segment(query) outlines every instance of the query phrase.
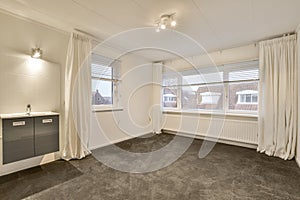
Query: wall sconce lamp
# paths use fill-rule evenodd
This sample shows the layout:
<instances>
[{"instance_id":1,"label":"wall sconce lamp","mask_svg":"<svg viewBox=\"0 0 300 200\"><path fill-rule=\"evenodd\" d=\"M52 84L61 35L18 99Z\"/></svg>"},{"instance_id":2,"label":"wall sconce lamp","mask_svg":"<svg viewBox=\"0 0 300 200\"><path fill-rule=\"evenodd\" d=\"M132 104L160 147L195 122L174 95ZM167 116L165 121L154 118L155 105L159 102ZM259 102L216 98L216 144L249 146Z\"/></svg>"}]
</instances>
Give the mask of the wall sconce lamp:
<instances>
[{"instance_id":1,"label":"wall sconce lamp","mask_svg":"<svg viewBox=\"0 0 300 200\"><path fill-rule=\"evenodd\" d=\"M34 58L38 59L41 58L42 54L42 50L39 48L33 48L32 51L31 57Z\"/></svg>"},{"instance_id":2,"label":"wall sconce lamp","mask_svg":"<svg viewBox=\"0 0 300 200\"><path fill-rule=\"evenodd\" d=\"M171 13L173 14L165 14L160 17L160 19L156 20L155 24L156 30L156 32L160 32L162 30L166 29L168 25L169 26L174 27L178 24L177 23L174 17L176 13Z\"/></svg>"}]
</instances>

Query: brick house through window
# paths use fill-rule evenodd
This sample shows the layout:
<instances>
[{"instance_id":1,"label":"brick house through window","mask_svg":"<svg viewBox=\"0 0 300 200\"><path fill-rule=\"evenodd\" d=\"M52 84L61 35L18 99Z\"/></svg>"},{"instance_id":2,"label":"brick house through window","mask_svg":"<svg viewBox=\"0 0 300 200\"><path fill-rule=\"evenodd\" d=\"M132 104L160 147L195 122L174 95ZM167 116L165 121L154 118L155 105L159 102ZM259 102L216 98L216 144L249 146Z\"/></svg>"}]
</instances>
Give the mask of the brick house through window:
<instances>
[{"instance_id":1,"label":"brick house through window","mask_svg":"<svg viewBox=\"0 0 300 200\"><path fill-rule=\"evenodd\" d=\"M200 110L217 111L251 113L257 112L258 108L258 86L259 76L258 61L249 61L245 62L225 65L217 67L218 68L210 67L202 68L197 70L193 69L184 70L179 72L180 76L176 74L166 71L163 77L163 107L170 108L170 107L185 110Z\"/></svg>"}]
</instances>

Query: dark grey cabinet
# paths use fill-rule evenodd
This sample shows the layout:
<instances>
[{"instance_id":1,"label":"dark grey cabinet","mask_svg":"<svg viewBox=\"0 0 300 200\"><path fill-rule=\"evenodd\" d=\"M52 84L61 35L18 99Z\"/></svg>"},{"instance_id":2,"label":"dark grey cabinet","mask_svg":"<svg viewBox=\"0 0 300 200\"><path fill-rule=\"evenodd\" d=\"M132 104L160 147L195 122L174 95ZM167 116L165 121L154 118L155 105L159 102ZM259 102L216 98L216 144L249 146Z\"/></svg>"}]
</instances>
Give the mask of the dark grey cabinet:
<instances>
[{"instance_id":1,"label":"dark grey cabinet","mask_svg":"<svg viewBox=\"0 0 300 200\"><path fill-rule=\"evenodd\" d=\"M32 118L23 118L19 119L9 119L3 120L3 164L5 164L21 160L35 156L34 155L34 119Z\"/></svg>"},{"instance_id":2,"label":"dark grey cabinet","mask_svg":"<svg viewBox=\"0 0 300 200\"><path fill-rule=\"evenodd\" d=\"M57 116L48 116L44 117L36 117L35 120L35 149L35 154L36 156L58 151L59 149L59 117Z\"/></svg>"},{"instance_id":3,"label":"dark grey cabinet","mask_svg":"<svg viewBox=\"0 0 300 200\"><path fill-rule=\"evenodd\" d=\"M21 160L54 152L59 151L59 116L44 116L40 117L33 117L13 119L3 119L3 164L6 164Z\"/></svg>"}]
</instances>

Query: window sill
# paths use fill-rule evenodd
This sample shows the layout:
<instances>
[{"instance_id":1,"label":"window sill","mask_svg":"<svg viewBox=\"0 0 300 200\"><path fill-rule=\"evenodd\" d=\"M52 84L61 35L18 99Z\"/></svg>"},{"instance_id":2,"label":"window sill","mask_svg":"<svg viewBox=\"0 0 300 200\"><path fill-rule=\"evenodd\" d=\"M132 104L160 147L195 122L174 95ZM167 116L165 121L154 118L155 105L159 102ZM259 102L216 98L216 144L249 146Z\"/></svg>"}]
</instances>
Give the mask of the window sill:
<instances>
[{"instance_id":1,"label":"window sill","mask_svg":"<svg viewBox=\"0 0 300 200\"><path fill-rule=\"evenodd\" d=\"M258 116L257 114L247 113L242 113L226 112L228 113L222 112L208 112L196 110L186 110L164 109L163 112L165 114L184 114L201 115L211 115L228 116L244 117L257 118L258 118Z\"/></svg>"},{"instance_id":2,"label":"window sill","mask_svg":"<svg viewBox=\"0 0 300 200\"><path fill-rule=\"evenodd\" d=\"M105 107L101 108L93 108L92 112L108 112L119 111L123 111L123 108L121 107Z\"/></svg>"}]
</instances>

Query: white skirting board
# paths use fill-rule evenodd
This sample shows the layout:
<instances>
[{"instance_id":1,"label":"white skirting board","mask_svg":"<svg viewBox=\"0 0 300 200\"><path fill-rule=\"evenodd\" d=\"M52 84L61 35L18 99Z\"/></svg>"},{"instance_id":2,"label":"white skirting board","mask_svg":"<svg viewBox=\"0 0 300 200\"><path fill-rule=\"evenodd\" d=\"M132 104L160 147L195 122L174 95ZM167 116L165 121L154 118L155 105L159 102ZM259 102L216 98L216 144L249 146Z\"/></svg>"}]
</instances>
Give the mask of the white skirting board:
<instances>
[{"instance_id":1,"label":"white skirting board","mask_svg":"<svg viewBox=\"0 0 300 200\"><path fill-rule=\"evenodd\" d=\"M216 141L217 139L217 143L221 143L226 144L243 147L254 149L257 149L257 144L252 143L248 143L240 141L235 141L233 140L220 138L206 137L205 134L198 134L200 133L195 134L180 132L173 130L169 130L163 129L163 133L165 133L182 136L186 137L190 137L192 138L204 140L204 139L210 141Z\"/></svg>"},{"instance_id":2,"label":"white skirting board","mask_svg":"<svg viewBox=\"0 0 300 200\"><path fill-rule=\"evenodd\" d=\"M127 136L126 138L122 138L112 141L109 143L102 144L95 146L89 147L89 149L90 151L104 147L115 144L125 141L132 139L134 139L130 137L128 138Z\"/></svg>"},{"instance_id":3,"label":"white skirting board","mask_svg":"<svg viewBox=\"0 0 300 200\"><path fill-rule=\"evenodd\" d=\"M139 137L141 137L149 134L151 133L146 133L148 134L143 134L132 137L126 137L111 141L112 142L102 144L95 146L89 147L89 149L90 151L104 147L115 144L129 140Z\"/></svg>"}]
</instances>

